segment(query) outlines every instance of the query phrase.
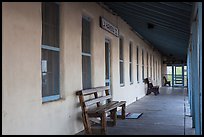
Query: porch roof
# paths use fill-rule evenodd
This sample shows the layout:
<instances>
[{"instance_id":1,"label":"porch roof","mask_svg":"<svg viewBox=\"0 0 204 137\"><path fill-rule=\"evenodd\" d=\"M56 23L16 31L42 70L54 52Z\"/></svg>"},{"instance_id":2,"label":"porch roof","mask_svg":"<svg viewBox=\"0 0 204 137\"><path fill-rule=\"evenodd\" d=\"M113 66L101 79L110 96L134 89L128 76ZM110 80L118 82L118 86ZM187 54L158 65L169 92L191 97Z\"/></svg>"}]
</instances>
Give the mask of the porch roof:
<instances>
[{"instance_id":1,"label":"porch roof","mask_svg":"<svg viewBox=\"0 0 204 137\"><path fill-rule=\"evenodd\" d=\"M167 57L170 60L177 60L186 61L187 49L189 41L190 33L190 25L191 17L193 6L193 2L102 2L98 4L103 6L109 10L114 14L119 16L130 25L135 32L139 34L142 38L148 42L163 55Z\"/></svg>"}]
</instances>

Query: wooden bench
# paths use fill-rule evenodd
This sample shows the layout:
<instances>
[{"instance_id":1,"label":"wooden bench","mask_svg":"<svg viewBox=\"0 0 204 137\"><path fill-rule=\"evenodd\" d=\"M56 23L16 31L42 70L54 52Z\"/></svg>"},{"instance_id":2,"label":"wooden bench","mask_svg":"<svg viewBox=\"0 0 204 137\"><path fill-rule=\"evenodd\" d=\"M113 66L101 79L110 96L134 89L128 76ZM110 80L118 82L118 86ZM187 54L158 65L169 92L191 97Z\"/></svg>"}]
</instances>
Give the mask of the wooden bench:
<instances>
[{"instance_id":1,"label":"wooden bench","mask_svg":"<svg viewBox=\"0 0 204 137\"><path fill-rule=\"evenodd\" d=\"M146 96L147 95L151 94L152 91L154 94L155 95L159 94L159 86L153 86L152 82L151 84L148 78L145 78L143 82L148 85Z\"/></svg>"},{"instance_id":2,"label":"wooden bench","mask_svg":"<svg viewBox=\"0 0 204 137\"><path fill-rule=\"evenodd\" d=\"M109 112L112 123L112 125L116 125L117 115L117 109L118 107L122 107L121 112L120 118L125 119L125 113L126 105L126 101L112 101L112 97L109 93L109 86L101 86L103 87L98 87L89 89L81 90L76 92L76 95L78 95L82 111L82 115L83 123L85 128L85 132L88 134L92 134L92 126L90 120L90 118L100 118L101 131L103 135L104 134L106 133L107 123L107 116ZM100 95L99 93L100 91Z\"/></svg>"},{"instance_id":3,"label":"wooden bench","mask_svg":"<svg viewBox=\"0 0 204 137\"><path fill-rule=\"evenodd\" d=\"M164 76L163 77L164 81L164 85L165 87L168 83L169 86L171 86L170 81L167 81L166 77Z\"/></svg>"}]
</instances>

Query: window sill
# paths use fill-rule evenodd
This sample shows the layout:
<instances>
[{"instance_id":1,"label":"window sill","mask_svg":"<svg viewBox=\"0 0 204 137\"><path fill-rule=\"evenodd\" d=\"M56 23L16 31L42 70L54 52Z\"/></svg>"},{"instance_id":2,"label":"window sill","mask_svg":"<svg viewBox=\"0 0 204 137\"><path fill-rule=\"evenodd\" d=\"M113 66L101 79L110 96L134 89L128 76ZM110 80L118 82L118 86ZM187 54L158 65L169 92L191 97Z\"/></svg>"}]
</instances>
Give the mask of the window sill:
<instances>
[{"instance_id":1,"label":"window sill","mask_svg":"<svg viewBox=\"0 0 204 137\"><path fill-rule=\"evenodd\" d=\"M42 104L46 104L54 102L64 101L66 99L62 98L59 98L59 99L47 101L48 102L42 102Z\"/></svg>"},{"instance_id":2,"label":"window sill","mask_svg":"<svg viewBox=\"0 0 204 137\"><path fill-rule=\"evenodd\" d=\"M66 99L63 98L59 96L61 95L56 95L52 96L44 97L42 99L42 104L53 102L64 100Z\"/></svg>"}]
</instances>

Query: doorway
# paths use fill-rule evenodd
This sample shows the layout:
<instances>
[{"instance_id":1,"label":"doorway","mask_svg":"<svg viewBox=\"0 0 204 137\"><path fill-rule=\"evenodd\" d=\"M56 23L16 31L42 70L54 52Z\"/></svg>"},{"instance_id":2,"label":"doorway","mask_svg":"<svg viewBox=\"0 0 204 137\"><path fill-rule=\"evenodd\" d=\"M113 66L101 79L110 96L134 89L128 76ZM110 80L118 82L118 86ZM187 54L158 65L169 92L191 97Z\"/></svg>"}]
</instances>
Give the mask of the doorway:
<instances>
[{"instance_id":1,"label":"doorway","mask_svg":"<svg viewBox=\"0 0 204 137\"><path fill-rule=\"evenodd\" d=\"M111 65L111 58L109 57L111 57L110 53L111 55L110 49L111 45L110 40L106 39L105 40L105 86L109 86L110 90L111 88L111 75L110 71ZM111 91L109 90L110 95L111 93Z\"/></svg>"},{"instance_id":2,"label":"doorway","mask_svg":"<svg viewBox=\"0 0 204 137\"><path fill-rule=\"evenodd\" d=\"M172 82L173 86L184 86L184 79L183 74L184 76L183 72L184 73L183 69L183 65L174 65L173 68L173 84Z\"/></svg>"},{"instance_id":3,"label":"doorway","mask_svg":"<svg viewBox=\"0 0 204 137\"><path fill-rule=\"evenodd\" d=\"M186 87L187 85L187 66L183 64L171 64L173 65L168 65L167 68L167 74L165 76L167 77L167 81L171 81L172 85L173 86L177 87L178 86L182 86Z\"/></svg>"}]
</instances>

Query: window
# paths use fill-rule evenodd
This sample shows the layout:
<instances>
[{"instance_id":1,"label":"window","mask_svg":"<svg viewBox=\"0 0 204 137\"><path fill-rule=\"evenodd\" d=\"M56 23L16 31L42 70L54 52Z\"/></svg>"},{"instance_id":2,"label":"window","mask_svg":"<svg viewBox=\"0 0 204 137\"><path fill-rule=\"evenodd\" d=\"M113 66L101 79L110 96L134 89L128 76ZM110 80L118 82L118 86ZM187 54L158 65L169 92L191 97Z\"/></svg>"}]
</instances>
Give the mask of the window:
<instances>
[{"instance_id":1,"label":"window","mask_svg":"<svg viewBox=\"0 0 204 137\"><path fill-rule=\"evenodd\" d=\"M150 55L150 76L152 80L152 55Z\"/></svg>"},{"instance_id":2,"label":"window","mask_svg":"<svg viewBox=\"0 0 204 137\"><path fill-rule=\"evenodd\" d=\"M90 28L91 30L90 25L90 18L86 17L82 17L82 79L83 89L91 88L91 43L90 43L91 41Z\"/></svg>"},{"instance_id":3,"label":"window","mask_svg":"<svg viewBox=\"0 0 204 137\"><path fill-rule=\"evenodd\" d=\"M142 80L144 80L144 52L142 48Z\"/></svg>"},{"instance_id":4,"label":"window","mask_svg":"<svg viewBox=\"0 0 204 137\"><path fill-rule=\"evenodd\" d=\"M119 57L120 71L120 85L123 86L124 86L124 64L123 49L123 39L121 36L119 39L119 55L120 53Z\"/></svg>"},{"instance_id":5,"label":"window","mask_svg":"<svg viewBox=\"0 0 204 137\"><path fill-rule=\"evenodd\" d=\"M129 74L130 80L130 84L133 84L132 71L132 42L130 42L129 45Z\"/></svg>"},{"instance_id":6,"label":"window","mask_svg":"<svg viewBox=\"0 0 204 137\"><path fill-rule=\"evenodd\" d=\"M41 56L41 61L42 81L42 101L45 102L59 99L60 97L60 78L59 74L60 66L60 60L59 56L60 52L59 41L59 5L55 3L49 3L43 2L42 5L42 35Z\"/></svg>"},{"instance_id":7,"label":"window","mask_svg":"<svg viewBox=\"0 0 204 137\"><path fill-rule=\"evenodd\" d=\"M157 58L157 81L159 81L159 60Z\"/></svg>"},{"instance_id":8,"label":"window","mask_svg":"<svg viewBox=\"0 0 204 137\"><path fill-rule=\"evenodd\" d=\"M148 51L147 54L147 78L149 77L148 73L149 71L148 68L149 70L148 64L149 66L148 61Z\"/></svg>"},{"instance_id":9,"label":"window","mask_svg":"<svg viewBox=\"0 0 204 137\"><path fill-rule=\"evenodd\" d=\"M159 61L157 59L157 80L159 80Z\"/></svg>"},{"instance_id":10,"label":"window","mask_svg":"<svg viewBox=\"0 0 204 137\"><path fill-rule=\"evenodd\" d=\"M154 60L154 56L152 56L153 64L153 78L155 81L155 65Z\"/></svg>"},{"instance_id":11,"label":"window","mask_svg":"<svg viewBox=\"0 0 204 137\"><path fill-rule=\"evenodd\" d=\"M157 59L155 62L155 67L156 67L155 71L156 81L157 82L158 75L157 74L157 67L158 69L157 64Z\"/></svg>"},{"instance_id":12,"label":"window","mask_svg":"<svg viewBox=\"0 0 204 137\"><path fill-rule=\"evenodd\" d=\"M171 66L167 66L167 71L166 69L167 74L165 74L165 76L167 80L167 81L171 81L170 83L172 83L172 70L173 67Z\"/></svg>"},{"instance_id":13,"label":"window","mask_svg":"<svg viewBox=\"0 0 204 137\"><path fill-rule=\"evenodd\" d=\"M136 55L137 59L136 57L137 70L137 81L139 84L139 51L138 46L136 52L137 52Z\"/></svg>"}]
</instances>

